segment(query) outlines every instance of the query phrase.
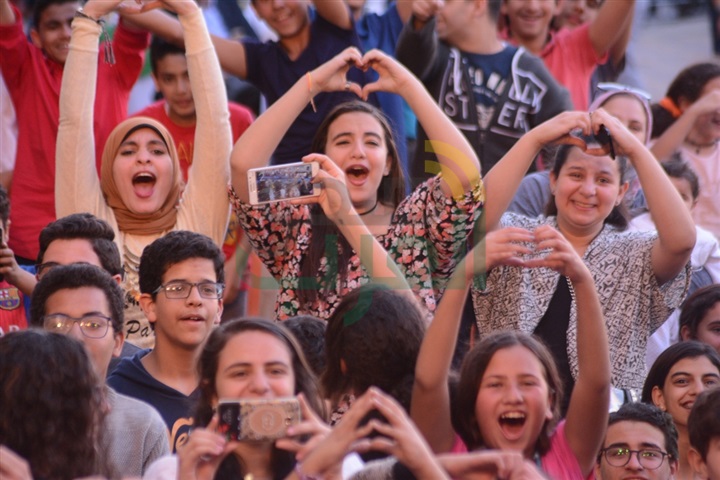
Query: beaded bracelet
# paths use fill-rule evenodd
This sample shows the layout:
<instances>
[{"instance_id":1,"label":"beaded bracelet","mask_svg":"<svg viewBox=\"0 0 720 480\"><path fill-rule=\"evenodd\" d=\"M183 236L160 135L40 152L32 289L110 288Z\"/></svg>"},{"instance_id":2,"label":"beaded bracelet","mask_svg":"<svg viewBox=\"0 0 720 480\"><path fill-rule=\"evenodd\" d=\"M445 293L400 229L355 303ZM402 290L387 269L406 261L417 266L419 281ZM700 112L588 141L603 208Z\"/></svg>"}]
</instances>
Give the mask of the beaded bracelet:
<instances>
[{"instance_id":1,"label":"beaded bracelet","mask_svg":"<svg viewBox=\"0 0 720 480\"><path fill-rule=\"evenodd\" d=\"M96 19L85 13L82 7L79 7L75 13L74 18L84 18L92 21L101 26L101 39L103 44L104 56L104 60L106 64L115 65L115 60L114 51L107 31L105 27L105 21L102 19Z\"/></svg>"}]
</instances>

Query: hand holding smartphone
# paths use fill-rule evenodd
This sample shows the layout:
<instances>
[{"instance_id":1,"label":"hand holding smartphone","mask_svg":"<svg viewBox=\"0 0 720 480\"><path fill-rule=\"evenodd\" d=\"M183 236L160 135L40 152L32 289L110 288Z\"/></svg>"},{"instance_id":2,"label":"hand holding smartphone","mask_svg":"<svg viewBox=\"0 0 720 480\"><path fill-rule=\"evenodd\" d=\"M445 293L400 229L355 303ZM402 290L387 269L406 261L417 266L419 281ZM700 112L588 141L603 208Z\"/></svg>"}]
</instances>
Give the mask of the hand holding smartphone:
<instances>
[{"instance_id":1,"label":"hand holding smartphone","mask_svg":"<svg viewBox=\"0 0 720 480\"><path fill-rule=\"evenodd\" d=\"M287 428L292 425L297 425L301 420L300 404L296 397L264 399L221 399L218 406L219 424L219 433L228 440L254 442L262 442L273 441L287 436Z\"/></svg>"},{"instance_id":2,"label":"hand holding smartphone","mask_svg":"<svg viewBox=\"0 0 720 480\"><path fill-rule=\"evenodd\" d=\"M285 200L301 198L316 197L320 195L321 186L312 182L319 170L318 162L303 163L299 162L284 165L251 169L247 172L248 178L249 201L252 205L256 205Z\"/></svg>"}]
</instances>

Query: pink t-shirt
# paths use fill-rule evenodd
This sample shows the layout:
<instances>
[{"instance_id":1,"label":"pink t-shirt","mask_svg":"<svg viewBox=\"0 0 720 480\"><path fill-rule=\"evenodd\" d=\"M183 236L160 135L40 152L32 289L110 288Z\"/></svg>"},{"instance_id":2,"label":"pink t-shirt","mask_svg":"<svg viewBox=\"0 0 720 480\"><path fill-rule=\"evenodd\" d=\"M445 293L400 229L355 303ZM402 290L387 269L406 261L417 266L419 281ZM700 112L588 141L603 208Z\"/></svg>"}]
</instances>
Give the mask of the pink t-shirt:
<instances>
[{"instance_id":1,"label":"pink t-shirt","mask_svg":"<svg viewBox=\"0 0 720 480\"><path fill-rule=\"evenodd\" d=\"M569 90L574 106L576 110L587 110L589 106L589 93L591 76L598 64L606 63L609 54L598 57L589 37L589 24L585 24L572 30L565 29L552 33L550 41L545 45L540 55L548 69L559 82Z\"/></svg>"},{"instance_id":2,"label":"pink t-shirt","mask_svg":"<svg viewBox=\"0 0 720 480\"><path fill-rule=\"evenodd\" d=\"M549 451L540 460L542 470L550 478L554 480L576 480L585 478L590 479L594 477L592 471L586 478L582 474L581 469L575 456L567 440L565 433L565 421L563 420L557 426L551 437L551 446ZM456 435L455 441L450 452L456 454L467 453L468 449L460 437Z\"/></svg>"}]
</instances>

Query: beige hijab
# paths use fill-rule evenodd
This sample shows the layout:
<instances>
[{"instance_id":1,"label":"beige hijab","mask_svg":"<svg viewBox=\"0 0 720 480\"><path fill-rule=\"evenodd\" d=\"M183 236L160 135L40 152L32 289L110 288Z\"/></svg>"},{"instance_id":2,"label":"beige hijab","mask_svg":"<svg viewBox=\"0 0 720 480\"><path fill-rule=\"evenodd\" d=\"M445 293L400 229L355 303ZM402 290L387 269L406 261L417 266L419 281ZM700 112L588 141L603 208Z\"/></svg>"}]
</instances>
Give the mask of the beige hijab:
<instances>
[{"instance_id":1,"label":"beige hijab","mask_svg":"<svg viewBox=\"0 0 720 480\"><path fill-rule=\"evenodd\" d=\"M152 119L145 117L134 117L126 120L117 125L108 138L103 151L102 158L100 184L107 203L113 210L120 231L138 235L148 235L157 234L171 229L176 224L178 204L184 187L182 180L178 157L172 136L163 125ZM140 214L130 211L123 202L120 196L112 173L113 165L121 144L132 132L144 128L148 128L156 132L163 140L167 148L173 164L172 174L173 180L171 189L160 209L152 213Z\"/></svg>"}]
</instances>

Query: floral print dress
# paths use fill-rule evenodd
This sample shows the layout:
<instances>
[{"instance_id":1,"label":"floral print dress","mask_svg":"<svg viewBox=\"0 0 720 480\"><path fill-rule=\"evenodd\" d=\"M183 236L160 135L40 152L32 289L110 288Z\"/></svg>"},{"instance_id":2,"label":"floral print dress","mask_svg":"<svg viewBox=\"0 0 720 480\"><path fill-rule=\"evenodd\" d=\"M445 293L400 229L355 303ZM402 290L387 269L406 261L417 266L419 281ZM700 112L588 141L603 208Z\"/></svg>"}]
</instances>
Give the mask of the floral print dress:
<instances>
[{"instance_id":1,"label":"floral print dress","mask_svg":"<svg viewBox=\"0 0 720 480\"><path fill-rule=\"evenodd\" d=\"M453 270L466 251L466 243L484 204L484 188L481 180L459 198L447 197L440 188L441 176L436 176L420 185L396 208L387 232L377 238L403 272L420 303L430 313L434 312L438 301ZM369 277L356 253L351 257L345 280L337 278L334 286L309 305L301 305L297 294L301 273L302 260L309 250L312 228L309 206L280 202L255 206L242 202L231 188L229 192L231 202L256 253L280 285L276 308L277 319L283 320L298 315L311 315L325 319L330 316L344 295L369 281ZM327 273L327 258L323 257L316 278L324 278ZM326 239L334 244L336 239Z\"/></svg>"}]
</instances>

